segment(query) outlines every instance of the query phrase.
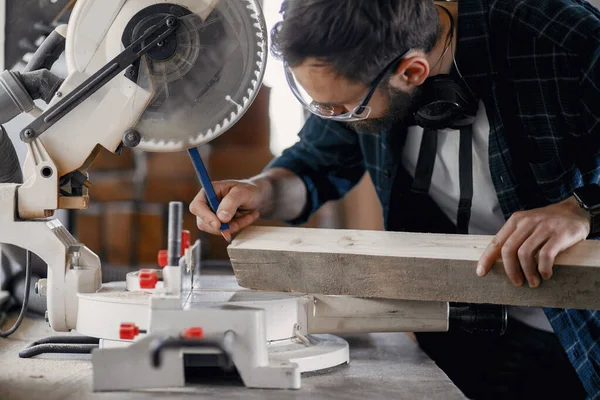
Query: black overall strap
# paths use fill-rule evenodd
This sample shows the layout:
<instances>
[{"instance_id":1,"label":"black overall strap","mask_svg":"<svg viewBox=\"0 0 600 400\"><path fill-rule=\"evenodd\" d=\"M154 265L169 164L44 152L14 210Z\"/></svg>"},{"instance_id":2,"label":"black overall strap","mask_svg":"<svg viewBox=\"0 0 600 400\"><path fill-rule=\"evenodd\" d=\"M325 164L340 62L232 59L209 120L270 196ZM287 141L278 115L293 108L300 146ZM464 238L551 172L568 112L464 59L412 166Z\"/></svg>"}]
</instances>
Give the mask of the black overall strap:
<instances>
[{"instance_id":1,"label":"black overall strap","mask_svg":"<svg viewBox=\"0 0 600 400\"><path fill-rule=\"evenodd\" d=\"M462 234L468 234L469 224L471 213L473 194L473 153L472 149L473 137L473 132L472 125L464 127L460 129L459 157L459 178L460 196L457 217L457 233Z\"/></svg>"},{"instance_id":2,"label":"black overall strap","mask_svg":"<svg viewBox=\"0 0 600 400\"><path fill-rule=\"evenodd\" d=\"M418 194L428 195L429 190L436 158L438 138L438 133L436 130L424 129L421 142L420 150L411 191Z\"/></svg>"},{"instance_id":3,"label":"black overall strap","mask_svg":"<svg viewBox=\"0 0 600 400\"><path fill-rule=\"evenodd\" d=\"M460 129L459 160L459 179L460 195L457 216L456 227L458 234L467 234L470 220L473 195L473 174L472 151L472 141L473 137L472 126L467 126ZM428 195L437 154L438 134L436 130L425 129L423 133L417 164L415 171L411 192L420 195Z\"/></svg>"}]
</instances>

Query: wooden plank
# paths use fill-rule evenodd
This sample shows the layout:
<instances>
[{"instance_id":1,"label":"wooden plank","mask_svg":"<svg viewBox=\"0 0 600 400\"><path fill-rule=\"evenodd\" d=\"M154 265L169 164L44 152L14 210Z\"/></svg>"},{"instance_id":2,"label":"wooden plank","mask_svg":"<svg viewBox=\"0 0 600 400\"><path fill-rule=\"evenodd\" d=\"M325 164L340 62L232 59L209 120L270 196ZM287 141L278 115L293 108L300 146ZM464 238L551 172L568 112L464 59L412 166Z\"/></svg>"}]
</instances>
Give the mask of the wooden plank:
<instances>
[{"instance_id":1,"label":"wooden plank","mask_svg":"<svg viewBox=\"0 0 600 400\"><path fill-rule=\"evenodd\" d=\"M516 287L511 284L499 260L485 279L475 275L476 264L492 236L416 234L408 233L297 228L251 227L241 232L229 247L228 252L240 286L258 290L295 292L413 300L442 301L588 309L600 309L600 242L584 241L563 253L556 260L553 278L532 289L527 286Z\"/></svg>"}]
</instances>

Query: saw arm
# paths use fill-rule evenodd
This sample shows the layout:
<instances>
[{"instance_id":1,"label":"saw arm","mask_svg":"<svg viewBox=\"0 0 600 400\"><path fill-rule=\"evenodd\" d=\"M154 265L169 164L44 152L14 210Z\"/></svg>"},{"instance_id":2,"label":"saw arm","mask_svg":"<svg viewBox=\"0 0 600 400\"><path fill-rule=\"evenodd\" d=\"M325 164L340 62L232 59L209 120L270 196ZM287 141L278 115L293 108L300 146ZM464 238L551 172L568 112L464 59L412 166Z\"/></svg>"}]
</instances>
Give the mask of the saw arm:
<instances>
[{"instance_id":1,"label":"saw arm","mask_svg":"<svg viewBox=\"0 0 600 400\"><path fill-rule=\"evenodd\" d=\"M43 98L48 104L46 110L21 132L20 138L27 144L27 155L23 171L24 183L0 183L0 243L8 243L35 253L48 264L47 298L49 323L57 331L74 329L77 322L78 293L93 293L101 287L100 261L96 255L80 243L52 216L57 209L85 209L88 205L89 167L102 147L117 154L124 145L147 151L182 151L210 141L223 133L242 116L257 95L266 65L267 48L265 24L257 0L173 0L169 2L154 0L78 0L67 27L60 26L40 48L31 69L21 74L7 70L0 78L0 104L11 105L3 108L1 124L24 112L35 112L34 98ZM68 75L63 81L48 71L61 47L65 47ZM30 74L42 74L43 79L30 79Z\"/></svg>"},{"instance_id":2,"label":"saw arm","mask_svg":"<svg viewBox=\"0 0 600 400\"><path fill-rule=\"evenodd\" d=\"M253 0L230 1L224 0L178 0L168 3L151 0L87 0L77 2L67 29L60 27L47 40L53 44L57 36L66 35L66 57L69 73L65 80L58 80L43 96L49 103L47 110L21 131L20 138L29 146L25 167L25 185L19 191L18 216L25 219L50 217L56 209L83 209L89 205L87 169L102 147L117 154L124 145L150 151L181 151L209 142L224 132L243 115L256 96L264 73L267 48L264 22L258 4ZM21 112L27 112L34 107L30 94L40 89L31 85L25 86L23 76L15 73L5 72L18 88L0 98L8 98L16 104L10 118ZM40 51L55 56L58 46L41 45ZM46 59L46 54L36 54L35 60ZM38 82L47 82L53 75L45 71L50 76Z\"/></svg>"}]
</instances>

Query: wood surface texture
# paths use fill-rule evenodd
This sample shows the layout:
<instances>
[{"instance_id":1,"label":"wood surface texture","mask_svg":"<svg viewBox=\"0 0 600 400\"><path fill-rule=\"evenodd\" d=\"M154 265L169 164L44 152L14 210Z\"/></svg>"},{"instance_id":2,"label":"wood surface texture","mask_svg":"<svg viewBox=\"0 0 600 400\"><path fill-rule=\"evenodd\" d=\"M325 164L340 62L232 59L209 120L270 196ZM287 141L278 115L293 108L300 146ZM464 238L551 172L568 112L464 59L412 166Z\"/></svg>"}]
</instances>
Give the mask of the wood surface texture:
<instances>
[{"instance_id":1,"label":"wood surface texture","mask_svg":"<svg viewBox=\"0 0 600 400\"><path fill-rule=\"evenodd\" d=\"M250 227L241 232L229 247L228 252L240 286L259 290L300 292L304 293L415 300L480 303L586 309L600 309L600 241L584 241L559 255L555 264L553 277L533 290L527 286L514 287L506 275L502 264L499 260L485 278L478 277L475 272L477 263L492 236L424 234L367 231L296 228Z\"/></svg>"}]
</instances>

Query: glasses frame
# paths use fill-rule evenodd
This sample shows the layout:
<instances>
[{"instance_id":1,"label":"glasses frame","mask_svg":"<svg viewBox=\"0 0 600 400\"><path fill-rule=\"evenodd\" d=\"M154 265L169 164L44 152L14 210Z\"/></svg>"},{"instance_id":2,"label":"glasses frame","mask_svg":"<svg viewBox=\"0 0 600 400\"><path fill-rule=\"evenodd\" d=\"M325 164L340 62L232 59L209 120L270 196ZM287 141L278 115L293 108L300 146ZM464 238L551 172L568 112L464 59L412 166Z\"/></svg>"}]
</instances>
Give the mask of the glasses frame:
<instances>
[{"instance_id":1,"label":"glasses frame","mask_svg":"<svg viewBox=\"0 0 600 400\"><path fill-rule=\"evenodd\" d=\"M402 60L411 50L410 48L390 61L371 83L370 88L358 106L351 111L342 114L334 115L327 115L317 111L318 103L313 101L309 104L303 99L295 82L295 78L288 64L284 62L284 68L286 80L292 92L299 102L312 113L322 118L345 122L351 122L363 120L369 117L371 110L368 104L377 89L390 70L397 68Z\"/></svg>"}]
</instances>

